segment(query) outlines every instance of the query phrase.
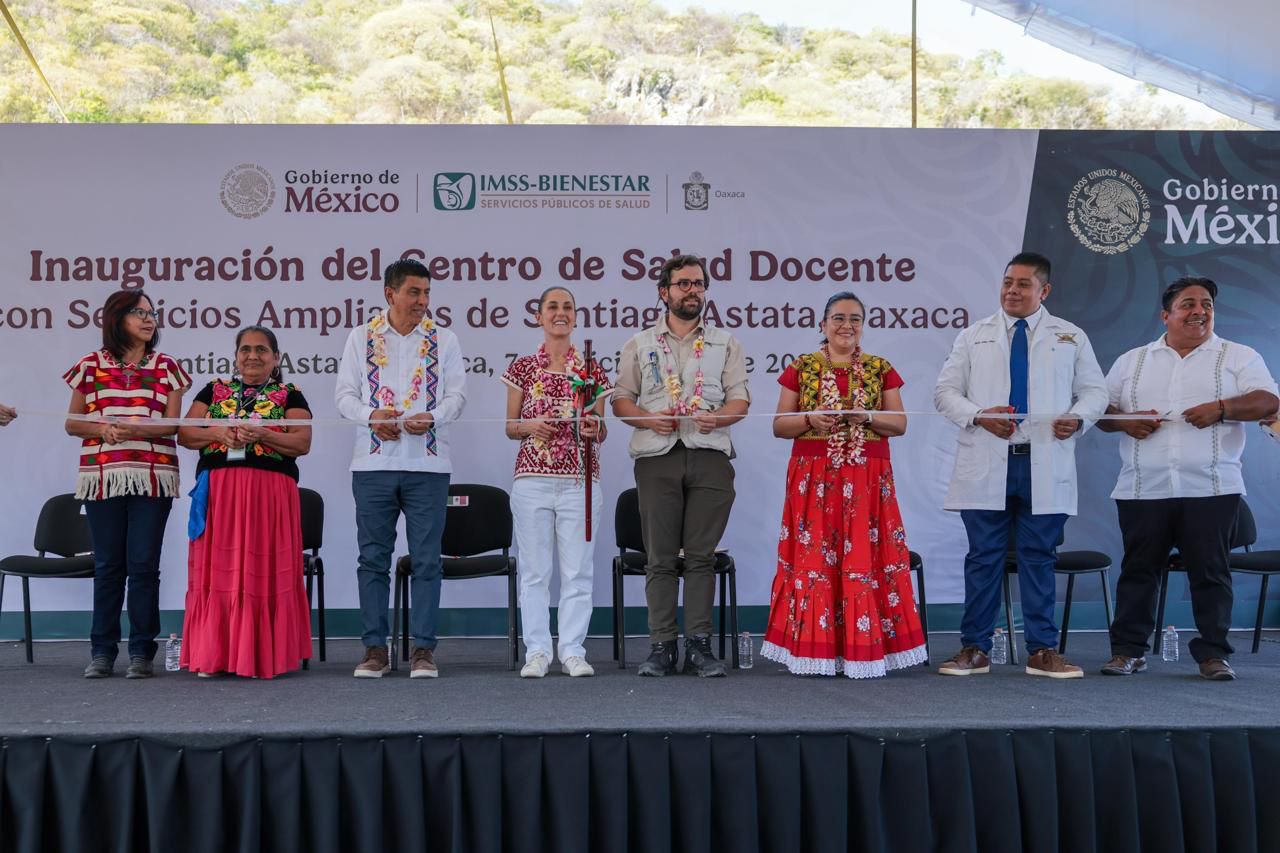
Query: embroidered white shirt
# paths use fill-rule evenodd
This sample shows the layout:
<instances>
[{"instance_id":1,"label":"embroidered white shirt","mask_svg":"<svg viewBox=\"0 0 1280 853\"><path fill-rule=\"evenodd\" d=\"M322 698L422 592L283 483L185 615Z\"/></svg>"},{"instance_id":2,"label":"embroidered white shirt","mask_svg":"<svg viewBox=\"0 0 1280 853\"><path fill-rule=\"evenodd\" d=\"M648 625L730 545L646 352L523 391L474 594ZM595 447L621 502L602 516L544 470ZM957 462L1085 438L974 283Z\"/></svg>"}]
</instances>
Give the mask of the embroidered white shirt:
<instances>
[{"instance_id":1,"label":"embroidered white shirt","mask_svg":"<svg viewBox=\"0 0 1280 853\"><path fill-rule=\"evenodd\" d=\"M451 473L448 436L450 423L460 416L465 404L466 384L464 360L456 336L450 331L437 326L438 383L434 407L428 409L424 391L405 412L407 416L430 410L435 418L436 454L428 453L426 436L414 436L402 430L400 440L382 442L374 453L368 426L356 427L351 471L374 471L383 470ZM342 355L335 390L335 402L341 416L365 424L379 407L370 403L367 354L369 330L366 324L352 329ZM426 332L417 326L406 335L400 335L387 323L383 329L387 364L379 368L381 385L393 390L399 402L409 397L413 373L423 360L419 353Z\"/></svg>"},{"instance_id":2,"label":"embroidered white shirt","mask_svg":"<svg viewBox=\"0 0 1280 853\"><path fill-rule=\"evenodd\" d=\"M1161 338L1123 354L1112 367L1106 378L1111 405L1126 413L1152 409L1171 418L1141 442L1119 432L1122 468L1111 496L1115 499L1156 499L1245 494L1241 461L1246 435L1246 424L1227 421L1200 430L1185 421L1180 414L1191 407L1260 390L1277 393L1277 386L1258 352L1245 345L1213 336L1183 358Z\"/></svg>"}]
</instances>

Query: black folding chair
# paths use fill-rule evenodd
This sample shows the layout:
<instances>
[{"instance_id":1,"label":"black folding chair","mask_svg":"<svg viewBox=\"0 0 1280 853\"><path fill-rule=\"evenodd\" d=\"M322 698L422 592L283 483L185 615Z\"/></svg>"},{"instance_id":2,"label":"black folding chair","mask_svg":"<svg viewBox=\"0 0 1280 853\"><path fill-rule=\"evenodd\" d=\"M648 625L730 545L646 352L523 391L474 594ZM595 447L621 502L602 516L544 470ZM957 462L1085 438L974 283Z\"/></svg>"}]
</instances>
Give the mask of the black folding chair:
<instances>
[{"instance_id":1,"label":"black folding chair","mask_svg":"<svg viewBox=\"0 0 1280 853\"><path fill-rule=\"evenodd\" d=\"M22 578L24 631L27 663L33 663L33 638L31 620L29 578L78 578L85 579L94 577L94 562L90 532L87 519L82 513L82 502L70 494L61 494L48 499L43 506L38 518L34 539L34 547L38 555L13 555L0 560L0 606L3 601L4 582L8 575Z\"/></svg>"},{"instance_id":2,"label":"black folding chair","mask_svg":"<svg viewBox=\"0 0 1280 853\"><path fill-rule=\"evenodd\" d=\"M914 551L908 551L909 557L910 570L915 574L917 586L918 612L925 641L926 657L923 662L924 666L929 667L928 637L929 633L928 626L927 603L924 575L924 569L922 557Z\"/></svg>"},{"instance_id":3,"label":"black folding chair","mask_svg":"<svg viewBox=\"0 0 1280 853\"><path fill-rule=\"evenodd\" d=\"M317 617L319 642L319 661L326 661L326 624L323 559L318 554L323 544L324 502L318 492L307 488L299 488L303 553L303 567L309 608L315 609L313 591L318 595ZM309 669L309 660L304 660L303 667Z\"/></svg>"},{"instance_id":4,"label":"black folding chair","mask_svg":"<svg viewBox=\"0 0 1280 853\"><path fill-rule=\"evenodd\" d=\"M513 522L508 494L500 488L475 484L454 484L449 486L449 499L441 548L444 580L460 580L491 577L506 577L508 589L508 620L509 669L515 669L518 655L517 610L517 560L509 554L513 538ZM409 656L409 630L408 623L409 593L412 563L409 555L403 555L396 562L393 635L401 638L401 657L407 661ZM397 657L392 649L391 662L396 667Z\"/></svg>"},{"instance_id":5,"label":"black folding chair","mask_svg":"<svg viewBox=\"0 0 1280 853\"><path fill-rule=\"evenodd\" d=\"M1244 549L1245 553L1229 555L1230 571L1262 576L1262 580L1252 650L1256 654L1260 645L1262 623L1270 575L1280 573L1280 551L1251 551L1257 538L1256 521L1243 497L1240 502L1230 542L1230 550ZM1161 572L1156 622L1153 643L1153 654L1162 654L1164 621L1170 573L1185 573L1187 569L1183 556L1175 549Z\"/></svg>"},{"instance_id":6,"label":"black folding chair","mask_svg":"<svg viewBox=\"0 0 1280 853\"><path fill-rule=\"evenodd\" d=\"M626 668L625 632L623 624L625 611L624 590L624 576L644 576L647 559L642 533L637 490L631 487L620 494L615 507L615 538L619 552L612 562L613 626L613 653L621 668ZM738 613L735 562L727 552L716 552L713 570L719 581L719 651L721 660L726 656L726 623L735 640L731 645L732 668L739 669L739 656L736 639L738 632ZM683 577L685 568L683 558L677 561L678 576ZM726 599L728 603L728 622L726 622Z\"/></svg>"},{"instance_id":7,"label":"black folding chair","mask_svg":"<svg viewBox=\"0 0 1280 853\"><path fill-rule=\"evenodd\" d=\"M1054 574L1067 576L1067 587L1058 650L1060 654L1066 651L1070 617L1076 578L1081 575L1097 573L1100 580L1107 626L1111 624L1113 617L1109 580L1109 571L1112 565L1110 557L1101 552L1083 550L1079 551L1058 551ZM1019 661L1013 616L1011 583L1010 578L1017 573L1015 532L1011 529L1009 547L1006 557L1003 587L1010 662L1016 665ZM1060 548L1064 541L1064 534L1060 534L1057 544Z\"/></svg>"}]
</instances>

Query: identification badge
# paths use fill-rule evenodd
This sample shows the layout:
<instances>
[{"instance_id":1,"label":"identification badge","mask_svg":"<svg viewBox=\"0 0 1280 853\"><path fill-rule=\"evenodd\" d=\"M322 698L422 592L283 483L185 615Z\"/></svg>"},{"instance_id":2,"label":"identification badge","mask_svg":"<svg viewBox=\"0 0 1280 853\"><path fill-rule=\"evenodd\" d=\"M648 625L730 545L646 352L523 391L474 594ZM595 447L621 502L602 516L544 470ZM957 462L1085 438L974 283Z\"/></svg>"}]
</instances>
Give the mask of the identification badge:
<instances>
[{"instance_id":1,"label":"identification badge","mask_svg":"<svg viewBox=\"0 0 1280 853\"><path fill-rule=\"evenodd\" d=\"M244 461L246 457L246 449L242 447L243 448L228 448L227 453L227 460L230 462Z\"/></svg>"}]
</instances>

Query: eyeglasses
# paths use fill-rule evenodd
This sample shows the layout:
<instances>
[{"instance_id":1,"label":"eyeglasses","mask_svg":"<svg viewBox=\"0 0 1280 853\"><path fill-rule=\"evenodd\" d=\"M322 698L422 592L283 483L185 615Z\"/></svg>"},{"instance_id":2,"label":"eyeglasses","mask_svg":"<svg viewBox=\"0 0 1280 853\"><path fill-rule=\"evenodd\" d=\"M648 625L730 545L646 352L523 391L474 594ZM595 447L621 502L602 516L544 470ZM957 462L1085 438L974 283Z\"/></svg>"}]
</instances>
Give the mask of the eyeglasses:
<instances>
[{"instance_id":1,"label":"eyeglasses","mask_svg":"<svg viewBox=\"0 0 1280 853\"><path fill-rule=\"evenodd\" d=\"M830 315L826 321L837 327L848 325L856 328L862 325L864 321L863 317L856 315Z\"/></svg>"},{"instance_id":2,"label":"eyeglasses","mask_svg":"<svg viewBox=\"0 0 1280 853\"><path fill-rule=\"evenodd\" d=\"M157 312L150 309L144 309L136 306L135 308L129 309L127 313L132 316L142 320L149 319L157 319Z\"/></svg>"},{"instance_id":3,"label":"eyeglasses","mask_svg":"<svg viewBox=\"0 0 1280 853\"><path fill-rule=\"evenodd\" d=\"M709 284L705 280L697 279L698 280L675 281L670 282L668 286L686 293L692 291L705 291L709 288Z\"/></svg>"}]
</instances>

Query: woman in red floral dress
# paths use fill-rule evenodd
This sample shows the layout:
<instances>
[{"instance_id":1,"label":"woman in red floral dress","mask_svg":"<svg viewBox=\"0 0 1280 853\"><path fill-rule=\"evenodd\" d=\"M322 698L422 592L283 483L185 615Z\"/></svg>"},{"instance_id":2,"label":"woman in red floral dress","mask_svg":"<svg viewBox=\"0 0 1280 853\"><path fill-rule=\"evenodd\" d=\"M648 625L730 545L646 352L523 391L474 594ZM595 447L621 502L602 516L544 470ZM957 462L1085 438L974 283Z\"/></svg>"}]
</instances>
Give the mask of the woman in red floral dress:
<instances>
[{"instance_id":1,"label":"woman in red floral dress","mask_svg":"<svg viewBox=\"0 0 1280 853\"><path fill-rule=\"evenodd\" d=\"M861 351L865 307L851 292L832 295L824 308L822 350L798 357L778 378L782 389L773 428L776 436L793 440L769 620L762 648L763 657L785 664L792 673L870 678L926 661L926 649L910 578L909 556L890 463L888 438L905 433L906 417L901 414L867 414L867 410L902 412L901 378L885 359Z\"/></svg>"}]
</instances>

